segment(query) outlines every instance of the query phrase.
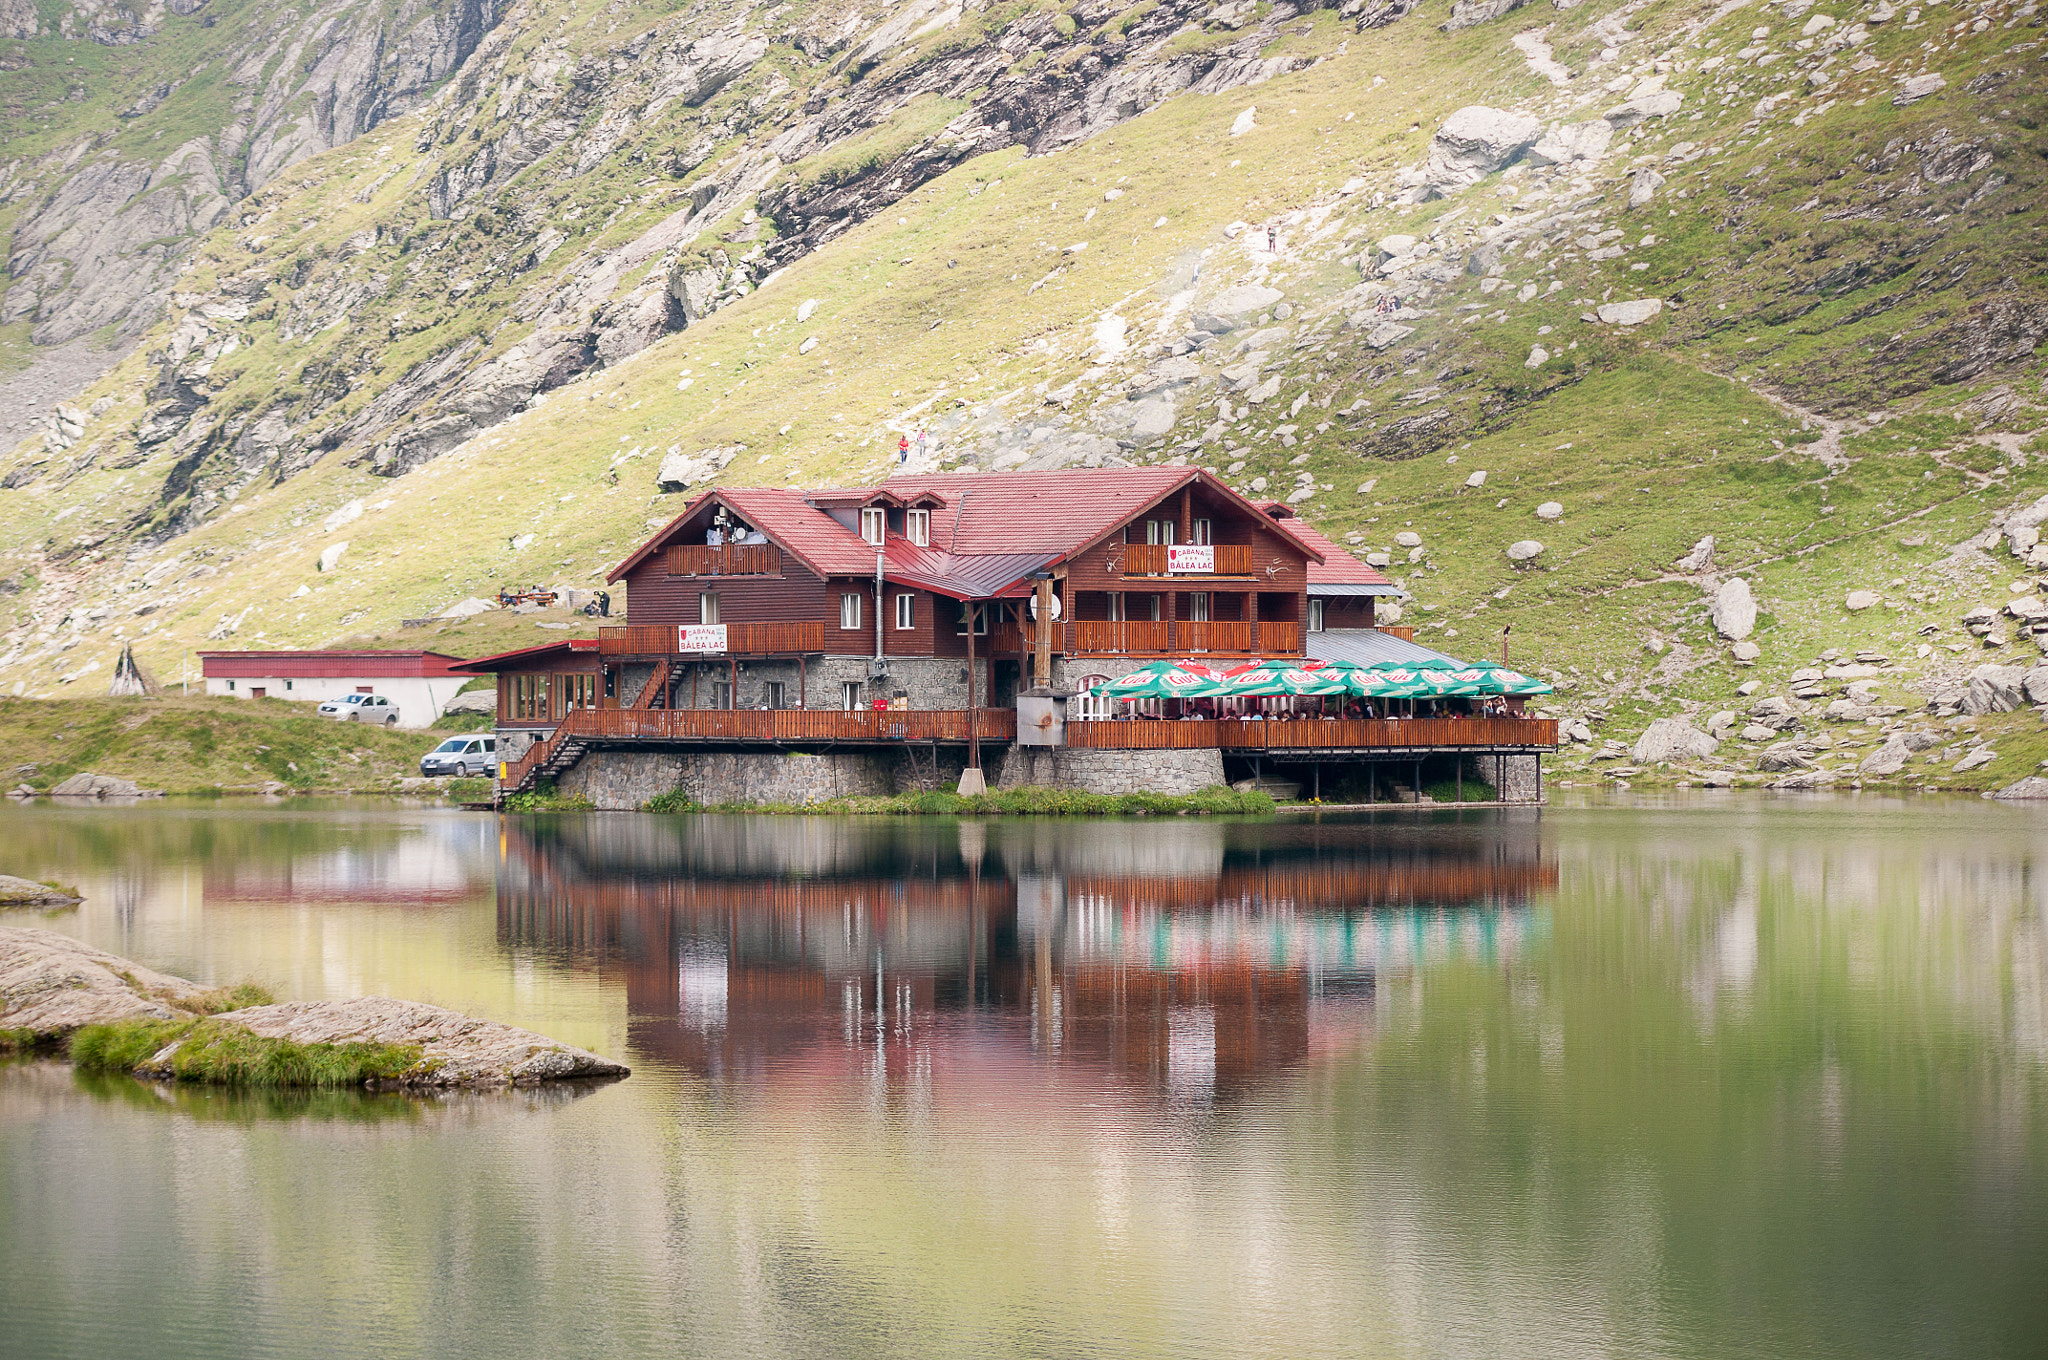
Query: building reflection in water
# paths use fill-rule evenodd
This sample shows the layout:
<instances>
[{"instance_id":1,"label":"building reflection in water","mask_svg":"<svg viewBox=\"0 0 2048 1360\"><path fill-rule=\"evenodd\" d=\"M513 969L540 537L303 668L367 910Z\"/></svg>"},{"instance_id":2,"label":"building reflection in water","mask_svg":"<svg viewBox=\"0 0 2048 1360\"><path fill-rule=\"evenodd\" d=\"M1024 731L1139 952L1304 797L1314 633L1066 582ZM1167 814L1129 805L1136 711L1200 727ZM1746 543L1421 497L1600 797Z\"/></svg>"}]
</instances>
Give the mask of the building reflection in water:
<instances>
[{"instance_id":1,"label":"building reflection in water","mask_svg":"<svg viewBox=\"0 0 2048 1360\"><path fill-rule=\"evenodd\" d=\"M500 942L512 951L625 980L635 1061L672 1064L712 1080L862 1082L903 1089L926 1083L934 1066L999 1068L1023 1060L1085 1069L1179 1101L1231 1099L1315 1052L1371 1033L1376 990L1389 979L1438 961L1503 962L1542 933L1558 873L1529 821L1236 827L1204 821L1111 824L706 818L590 818L504 823L497 894Z\"/></svg>"}]
</instances>

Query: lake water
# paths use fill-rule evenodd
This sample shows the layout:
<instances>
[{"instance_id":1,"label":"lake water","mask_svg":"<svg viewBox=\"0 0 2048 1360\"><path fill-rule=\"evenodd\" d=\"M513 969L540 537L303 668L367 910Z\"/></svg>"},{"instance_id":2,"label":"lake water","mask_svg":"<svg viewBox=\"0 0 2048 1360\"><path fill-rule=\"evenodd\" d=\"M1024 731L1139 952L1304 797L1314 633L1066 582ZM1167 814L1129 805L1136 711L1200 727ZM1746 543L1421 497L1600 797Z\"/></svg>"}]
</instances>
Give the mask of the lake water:
<instances>
[{"instance_id":1,"label":"lake water","mask_svg":"<svg viewBox=\"0 0 2048 1360\"><path fill-rule=\"evenodd\" d=\"M390 993L527 1026L630 1062L632 1078L596 1088L451 1097L247 1096L78 1077L59 1062L0 1067L0 1354L10 1357L737 1356L2037 1357L2048 1353L2048 813L1974 801L1727 798L1262 823L489 816L431 810L210 806L0 811L0 870L77 882L89 901L68 915L4 914L210 984L258 979L289 1000Z\"/></svg>"}]
</instances>

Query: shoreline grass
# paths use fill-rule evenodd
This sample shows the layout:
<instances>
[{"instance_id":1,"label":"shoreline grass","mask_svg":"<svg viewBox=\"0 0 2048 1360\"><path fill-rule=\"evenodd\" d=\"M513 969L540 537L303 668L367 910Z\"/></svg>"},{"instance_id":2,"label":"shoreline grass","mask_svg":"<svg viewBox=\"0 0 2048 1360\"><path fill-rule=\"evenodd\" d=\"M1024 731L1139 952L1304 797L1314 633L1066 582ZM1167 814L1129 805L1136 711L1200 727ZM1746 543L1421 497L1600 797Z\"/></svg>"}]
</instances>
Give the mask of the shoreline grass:
<instances>
[{"instance_id":1,"label":"shoreline grass","mask_svg":"<svg viewBox=\"0 0 2048 1360\"><path fill-rule=\"evenodd\" d=\"M130 1020L82 1027L72 1037L68 1051L76 1069L87 1072L126 1072L169 1077L174 1081L236 1087L311 1089L358 1087L374 1081L397 1080L420 1063L423 1051L417 1046L367 1043L309 1044L260 1036L230 1020L212 1018L189 1021ZM164 1063L151 1061L175 1044Z\"/></svg>"}]
</instances>

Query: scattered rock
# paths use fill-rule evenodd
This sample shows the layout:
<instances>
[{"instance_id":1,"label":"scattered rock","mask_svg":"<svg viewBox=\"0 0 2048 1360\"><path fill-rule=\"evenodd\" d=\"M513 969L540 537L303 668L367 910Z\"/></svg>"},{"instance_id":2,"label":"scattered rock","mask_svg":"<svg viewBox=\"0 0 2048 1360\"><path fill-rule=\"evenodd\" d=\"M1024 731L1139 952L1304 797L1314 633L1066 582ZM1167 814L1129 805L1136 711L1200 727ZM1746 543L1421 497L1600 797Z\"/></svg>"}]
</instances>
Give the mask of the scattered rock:
<instances>
[{"instance_id":1,"label":"scattered rock","mask_svg":"<svg viewBox=\"0 0 2048 1360\"><path fill-rule=\"evenodd\" d=\"M1851 612L1859 612L1876 606L1881 602L1881 598L1877 593L1866 590L1855 590L1847 593L1845 600L1845 608Z\"/></svg>"},{"instance_id":2,"label":"scattered rock","mask_svg":"<svg viewBox=\"0 0 2048 1360\"><path fill-rule=\"evenodd\" d=\"M1376 350L1383 350L1414 333L1414 327L1387 321L1376 325L1365 337L1366 344Z\"/></svg>"},{"instance_id":3,"label":"scattered rock","mask_svg":"<svg viewBox=\"0 0 2048 1360\"><path fill-rule=\"evenodd\" d=\"M1576 124L1553 125L1525 154L1527 160L1534 165L1565 165L1577 161L1596 161L1605 154L1614 136L1614 127L1602 118Z\"/></svg>"},{"instance_id":4,"label":"scattered rock","mask_svg":"<svg viewBox=\"0 0 2048 1360\"><path fill-rule=\"evenodd\" d=\"M1715 535L1707 535L1700 539L1687 554L1675 563L1676 570L1686 573L1697 573L1705 570L1711 565L1716 544Z\"/></svg>"},{"instance_id":5,"label":"scattered rock","mask_svg":"<svg viewBox=\"0 0 2048 1360\"><path fill-rule=\"evenodd\" d=\"M1658 89L1638 95L1602 114L1605 121L1615 129L1624 129L1651 118L1667 117L1681 109L1683 101L1682 96L1676 91Z\"/></svg>"},{"instance_id":6,"label":"scattered rock","mask_svg":"<svg viewBox=\"0 0 2048 1360\"><path fill-rule=\"evenodd\" d=\"M1642 324L1654 318L1662 311L1664 303L1659 299L1648 298L1605 304L1598 307L1596 313L1600 321L1606 325L1631 326Z\"/></svg>"},{"instance_id":7,"label":"scattered rock","mask_svg":"<svg viewBox=\"0 0 2048 1360\"><path fill-rule=\"evenodd\" d=\"M1787 743L1769 747L1758 756L1757 769L1762 772L1780 772L1813 768L1813 761L1795 745Z\"/></svg>"},{"instance_id":8,"label":"scattered rock","mask_svg":"<svg viewBox=\"0 0 2048 1360\"><path fill-rule=\"evenodd\" d=\"M1412 548L1421 546L1423 540L1419 534L1411 530L1405 530L1396 534L1395 539L1396 544L1405 548Z\"/></svg>"},{"instance_id":9,"label":"scattered rock","mask_svg":"<svg viewBox=\"0 0 2048 1360\"><path fill-rule=\"evenodd\" d=\"M443 714L480 713L495 713L497 708L497 697L494 689L485 688L471 691L455 696L443 709Z\"/></svg>"},{"instance_id":10,"label":"scattered rock","mask_svg":"<svg viewBox=\"0 0 2048 1360\"><path fill-rule=\"evenodd\" d=\"M1233 121L1229 134L1233 138L1244 135L1256 129L1256 106L1249 106L1240 112Z\"/></svg>"},{"instance_id":11,"label":"scattered rock","mask_svg":"<svg viewBox=\"0 0 2048 1360\"><path fill-rule=\"evenodd\" d=\"M1507 557L1513 561L1526 561L1534 558L1544 552L1544 544L1534 540L1522 540L1510 545L1506 550Z\"/></svg>"},{"instance_id":12,"label":"scattered rock","mask_svg":"<svg viewBox=\"0 0 2048 1360\"><path fill-rule=\"evenodd\" d=\"M1753 662L1759 659L1761 655L1760 646L1753 641L1745 639L1734 643L1731 648L1731 654L1735 660L1743 662Z\"/></svg>"},{"instance_id":13,"label":"scattered rock","mask_svg":"<svg viewBox=\"0 0 2048 1360\"><path fill-rule=\"evenodd\" d=\"M1755 627L1757 608L1748 583L1745 579L1737 577L1725 581L1717 591L1711 610L1712 623L1720 635L1732 641L1738 641L1748 637Z\"/></svg>"},{"instance_id":14,"label":"scattered rock","mask_svg":"<svg viewBox=\"0 0 2048 1360\"><path fill-rule=\"evenodd\" d=\"M325 573L333 571L349 547L349 542L343 541L329 546L320 553L315 567L318 571Z\"/></svg>"},{"instance_id":15,"label":"scattered rock","mask_svg":"<svg viewBox=\"0 0 2048 1360\"><path fill-rule=\"evenodd\" d=\"M1564 513L1564 508L1560 502L1548 501L1541 504L1536 508L1535 513L1538 518L1549 521L1560 519Z\"/></svg>"},{"instance_id":16,"label":"scattered rock","mask_svg":"<svg viewBox=\"0 0 2048 1360\"><path fill-rule=\"evenodd\" d=\"M1770 740L1778 735L1776 729L1756 723L1750 723L1742 728L1739 734L1743 740L1753 742Z\"/></svg>"},{"instance_id":17,"label":"scattered rock","mask_svg":"<svg viewBox=\"0 0 2048 1360\"><path fill-rule=\"evenodd\" d=\"M1811 770L1787 776L1770 784L1769 788L1790 791L1831 789L1835 782L1835 777L1832 773L1822 770Z\"/></svg>"},{"instance_id":18,"label":"scattered rock","mask_svg":"<svg viewBox=\"0 0 2048 1360\"><path fill-rule=\"evenodd\" d=\"M1996 752L1989 748L1980 748L1964 756L1953 766L1954 771L1960 773L1969 771L1990 763L1996 759Z\"/></svg>"},{"instance_id":19,"label":"scattered rock","mask_svg":"<svg viewBox=\"0 0 2048 1360\"><path fill-rule=\"evenodd\" d=\"M1907 78L1902 82L1892 101L1895 106L1904 107L1931 96L1946 87L1945 77L1938 73L1926 73Z\"/></svg>"},{"instance_id":20,"label":"scattered rock","mask_svg":"<svg viewBox=\"0 0 2048 1360\"><path fill-rule=\"evenodd\" d=\"M1525 369L1537 369L1551 357L1550 352L1540 344L1532 345L1525 362Z\"/></svg>"},{"instance_id":21,"label":"scattered rock","mask_svg":"<svg viewBox=\"0 0 2048 1360\"><path fill-rule=\"evenodd\" d=\"M1645 167L1636 171L1632 178L1629 199L1630 207L1637 208L1646 206L1652 202L1658 189L1666 182L1664 177L1653 169Z\"/></svg>"},{"instance_id":22,"label":"scattered rock","mask_svg":"<svg viewBox=\"0 0 2048 1360\"><path fill-rule=\"evenodd\" d=\"M1529 0L1454 0L1449 17L1440 27L1440 31L1453 32L1495 20L1523 6Z\"/></svg>"},{"instance_id":23,"label":"scattered rock","mask_svg":"<svg viewBox=\"0 0 2048 1360\"><path fill-rule=\"evenodd\" d=\"M1631 760L1640 765L1680 762L1712 756L1719 744L1716 738L1698 730L1683 716L1656 719L1631 748Z\"/></svg>"}]
</instances>

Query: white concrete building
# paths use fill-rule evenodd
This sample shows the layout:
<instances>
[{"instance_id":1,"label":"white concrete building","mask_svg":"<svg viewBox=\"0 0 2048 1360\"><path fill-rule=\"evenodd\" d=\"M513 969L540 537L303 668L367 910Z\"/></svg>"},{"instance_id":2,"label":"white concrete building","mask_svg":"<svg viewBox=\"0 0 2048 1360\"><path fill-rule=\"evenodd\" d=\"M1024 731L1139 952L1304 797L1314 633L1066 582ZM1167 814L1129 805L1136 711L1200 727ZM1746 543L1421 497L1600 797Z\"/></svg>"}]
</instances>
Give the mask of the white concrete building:
<instances>
[{"instance_id":1,"label":"white concrete building","mask_svg":"<svg viewBox=\"0 0 2048 1360\"><path fill-rule=\"evenodd\" d=\"M450 671L465 659L427 651L284 650L270 651L242 650L200 652L206 693L213 696L280 699L317 704L355 693L382 695L397 707L400 727L415 729L429 727L473 676Z\"/></svg>"}]
</instances>

